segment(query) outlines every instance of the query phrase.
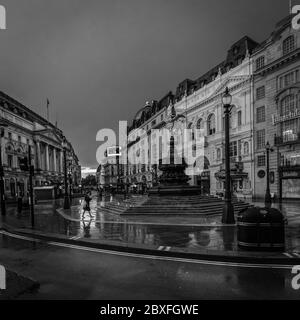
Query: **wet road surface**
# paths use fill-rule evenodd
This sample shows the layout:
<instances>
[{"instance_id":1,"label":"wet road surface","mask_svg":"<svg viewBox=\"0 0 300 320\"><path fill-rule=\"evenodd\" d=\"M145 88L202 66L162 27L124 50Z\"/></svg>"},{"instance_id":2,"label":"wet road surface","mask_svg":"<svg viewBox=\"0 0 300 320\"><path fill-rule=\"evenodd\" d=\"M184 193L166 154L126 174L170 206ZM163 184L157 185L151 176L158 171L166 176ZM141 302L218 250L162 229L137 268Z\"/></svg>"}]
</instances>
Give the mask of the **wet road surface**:
<instances>
[{"instance_id":1,"label":"wet road surface","mask_svg":"<svg viewBox=\"0 0 300 320\"><path fill-rule=\"evenodd\" d=\"M125 220L122 216L104 211L102 206L107 202L113 201L119 203L119 199L100 199L94 196L91 206L91 218L87 212L82 220L82 209L80 203L80 199L74 199L72 209L70 210L56 209L63 204L59 201L55 204L47 203L41 203L35 206L35 230L53 234L61 234L69 238L84 239L91 239L97 241L116 241L128 244L139 244L155 246L166 246L190 249L232 251L238 252L237 241L237 229L233 227L220 225L221 216L216 216L207 218L200 215L194 218L189 218L181 216L177 217L172 217L172 220L165 217L156 217L139 219L135 217L137 221ZM300 254L300 202L296 203L292 203L284 204L282 209L287 217L289 223L286 232L286 252ZM20 216L14 208L7 214L6 223L17 228L30 228L30 222L29 211L24 211ZM259 202L255 205L261 205Z\"/></svg>"},{"instance_id":2,"label":"wet road surface","mask_svg":"<svg viewBox=\"0 0 300 320\"><path fill-rule=\"evenodd\" d=\"M293 276L290 269L279 269L209 265L198 263L171 261L163 261L156 259L146 259L138 257L121 256L104 253L61 247L21 240L17 240L4 235L0 235L0 263L11 270L40 282L40 288L38 292L21 296L20 299L154 299L300 299L300 290L292 290L291 281Z\"/></svg>"}]
</instances>

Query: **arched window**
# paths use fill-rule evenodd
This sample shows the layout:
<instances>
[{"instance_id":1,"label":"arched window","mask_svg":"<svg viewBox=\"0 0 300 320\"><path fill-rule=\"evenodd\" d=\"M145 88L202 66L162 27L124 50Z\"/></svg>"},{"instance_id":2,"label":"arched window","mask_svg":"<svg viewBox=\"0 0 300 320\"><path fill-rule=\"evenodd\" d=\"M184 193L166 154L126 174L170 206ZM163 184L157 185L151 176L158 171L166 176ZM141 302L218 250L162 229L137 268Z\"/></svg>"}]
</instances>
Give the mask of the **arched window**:
<instances>
[{"instance_id":1,"label":"arched window","mask_svg":"<svg viewBox=\"0 0 300 320\"><path fill-rule=\"evenodd\" d=\"M197 122L197 126L196 124L197 129L203 129L204 125L204 123L201 117Z\"/></svg>"},{"instance_id":2,"label":"arched window","mask_svg":"<svg viewBox=\"0 0 300 320\"><path fill-rule=\"evenodd\" d=\"M299 126L298 119L289 119L288 116L286 120L281 123L281 135L283 139L284 142L297 140L296 139L298 138ZM295 97L294 93L283 98L280 103L280 115L283 116L287 116L295 112L297 108L296 99L296 95Z\"/></svg>"},{"instance_id":3,"label":"arched window","mask_svg":"<svg viewBox=\"0 0 300 320\"><path fill-rule=\"evenodd\" d=\"M198 137L203 136L204 134L204 122L202 118L200 118L197 122L196 126L198 133Z\"/></svg>"},{"instance_id":4,"label":"arched window","mask_svg":"<svg viewBox=\"0 0 300 320\"><path fill-rule=\"evenodd\" d=\"M250 143L246 142L244 144L244 151L243 149L244 153L243 151L244 155L248 155L249 153L249 144Z\"/></svg>"},{"instance_id":5,"label":"arched window","mask_svg":"<svg viewBox=\"0 0 300 320\"><path fill-rule=\"evenodd\" d=\"M280 114L281 116L288 115L291 113L295 112L296 106L296 101L295 96L296 95L292 94L285 97L281 100L280 107Z\"/></svg>"},{"instance_id":6,"label":"arched window","mask_svg":"<svg viewBox=\"0 0 300 320\"><path fill-rule=\"evenodd\" d=\"M190 124L189 122L187 129L189 129L190 137L193 141L195 137L194 136L194 132L192 127L193 125L192 121Z\"/></svg>"},{"instance_id":7,"label":"arched window","mask_svg":"<svg viewBox=\"0 0 300 320\"><path fill-rule=\"evenodd\" d=\"M214 114L210 114L207 121L208 133L208 135L212 135L215 134L216 130L215 121L215 116Z\"/></svg>"},{"instance_id":8,"label":"arched window","mask_svg":"<svg viewBox=\"0 0 300 320\"><path fill-rule=\"evenodd\" d=\"M229 125L230 123L230 128L236 128L236 117L237 113L236 110L236 106L233 105L231 109L230 116L230 120Z\"/></svg>"},{"instance_id":9,"label":"arched window","mask_svg":"<svg viewBox=\"0 0 300 320\"><path fill-rule=\"evenodd\" d=\"M287 54L294 50L295 48L295 43L294 36L290 35L292 36L287 37L283 42L283 55Z\"/></svg>"}]
</instances>

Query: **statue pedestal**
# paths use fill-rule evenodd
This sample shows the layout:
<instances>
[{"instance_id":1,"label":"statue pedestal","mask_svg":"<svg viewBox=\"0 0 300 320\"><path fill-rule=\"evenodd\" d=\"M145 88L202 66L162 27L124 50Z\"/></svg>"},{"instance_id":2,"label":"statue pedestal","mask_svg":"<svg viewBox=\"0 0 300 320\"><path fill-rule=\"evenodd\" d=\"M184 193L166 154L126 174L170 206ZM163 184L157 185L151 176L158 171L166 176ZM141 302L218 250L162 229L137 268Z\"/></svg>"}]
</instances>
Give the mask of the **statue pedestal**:
<instances>
[{"instance_id":1,"label":"statue pedestal","mask_svg":"<svg viewBox=\"0 0 300 320\"><path fill-rule=\"evenodd\" d=\"M163 196L164 195L193 195L201 193L200 187L196 186L189 186L188 182L190 178L186 175L185 170L187 166L183 158L180 159L174 155L174 147L171 142L170 158L165 160L169 160L170 164L164 164L160 160L159 170L162 171L162 174L159 178L159 184L149 190L149 195ZM176 157L177 161L173 161Z\"/></svg>"}]
</instances>

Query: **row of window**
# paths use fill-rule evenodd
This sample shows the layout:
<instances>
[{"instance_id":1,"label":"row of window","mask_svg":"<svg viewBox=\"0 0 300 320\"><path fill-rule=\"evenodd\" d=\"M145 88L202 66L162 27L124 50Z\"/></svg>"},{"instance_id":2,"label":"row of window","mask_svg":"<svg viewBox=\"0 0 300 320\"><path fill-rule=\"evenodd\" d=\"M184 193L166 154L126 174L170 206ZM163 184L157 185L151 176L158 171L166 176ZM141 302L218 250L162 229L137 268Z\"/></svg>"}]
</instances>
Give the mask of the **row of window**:
<instances>
[{"instance_id":1,"label":"row of window","mask_svg":"<svg viewBox=\"0 0 300 320\"><path fill-rule=\"evenodd\" d=\"M282 51L283 55L284 55L288 54L294 50L295 50L295 40L294 36L291 35L284 40L282 44ZM256 70L258 70L264 67L265 63L265 57L263 56L261 56L256 59L255 64Z\"/></svg>"},{"instance_id":2,"label":"row of window","mask_svg":"<svg viewBox=\"0 0 300 320\"><path fill-rule=\"evenodd\" d=\"M216 121L215 116L216 115L212 114L208 117L207 124L207 133L208 135L212 135L216 133ZM238 111L237 113L236 111L237 122L237 126L241 126L242 124L242 111ZM199 119L196 124L196 129L204 129L204 123L203 119ZM230 128L233 128L234 114L232 111L230 118ZM192 128L192 124L191 122L188 126L188 130ZM223 131L225 126L224 124L225 118L223 118Z\"/></svg>"},{"instance_id":3,"label":"row of window","mask_svg":"<svg viewBox=\"0 0 300 320\"><path fill-rule=\"evenodd\" d=\"M250 155L249 154L249 142L247 142L247 141L243 143L243 150L242 149L242 143L239 139L239 141L234 141L230 142L230 151L229 151L231 159L233 157L235 157L240 156L242 151L244 156ZM221 160L221 148L217 148L217 160Z\"/></svg>"},{"instance_id":4,"label":"row of window","mask_svg":"<svg viewBox=\"0 0 300 320\"><path fill-rule=\"evenodd\" d=\"M283 75L278 78L278 89L280 90L285 88L300 81L299 76L299 71L298 69L287 73Z\"/></svg>"},{"instance_id":5,"label":"row of window","mask_svg":"<svg viewBox=\"0 0 300 320\"><path fill-rule=\"evenodd\" d=\"M8 132L8 139L11 140L12 140L12 133L10 132ZM22 142L22 138L19 134L18 137L18 142L22 143L20 142ZM27 137L26 142L28 145L30 142L30 141Z\"/></svg>"}]
</instances>

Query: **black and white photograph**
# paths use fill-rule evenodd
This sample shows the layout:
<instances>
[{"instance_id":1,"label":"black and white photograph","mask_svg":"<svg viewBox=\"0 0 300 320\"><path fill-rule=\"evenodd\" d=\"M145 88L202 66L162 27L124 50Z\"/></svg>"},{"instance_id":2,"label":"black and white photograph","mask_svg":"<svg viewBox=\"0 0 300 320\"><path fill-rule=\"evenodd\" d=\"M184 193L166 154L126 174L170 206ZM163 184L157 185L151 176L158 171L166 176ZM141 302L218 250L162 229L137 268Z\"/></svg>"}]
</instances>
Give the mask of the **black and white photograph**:
<instances>
[{"instance_id":1,"label":"black and white photograph","mask_svg":"<svg viewBox=\"0 0 300 320\"><path fill-rule=\"evenodd\" d=\"M300 0L0 0L0 311L21 312L22 318L34 320L36 306L43 306L40 315L53 314L58 302L70 318L98 319L153 318L157 316L205 319L210 312L237 316L236 305L242 299L250 313L258 310L256 304L273 302L271 309L279 308L278 300L290 303L300 300Z\"/></svg>"}]
</instances>

